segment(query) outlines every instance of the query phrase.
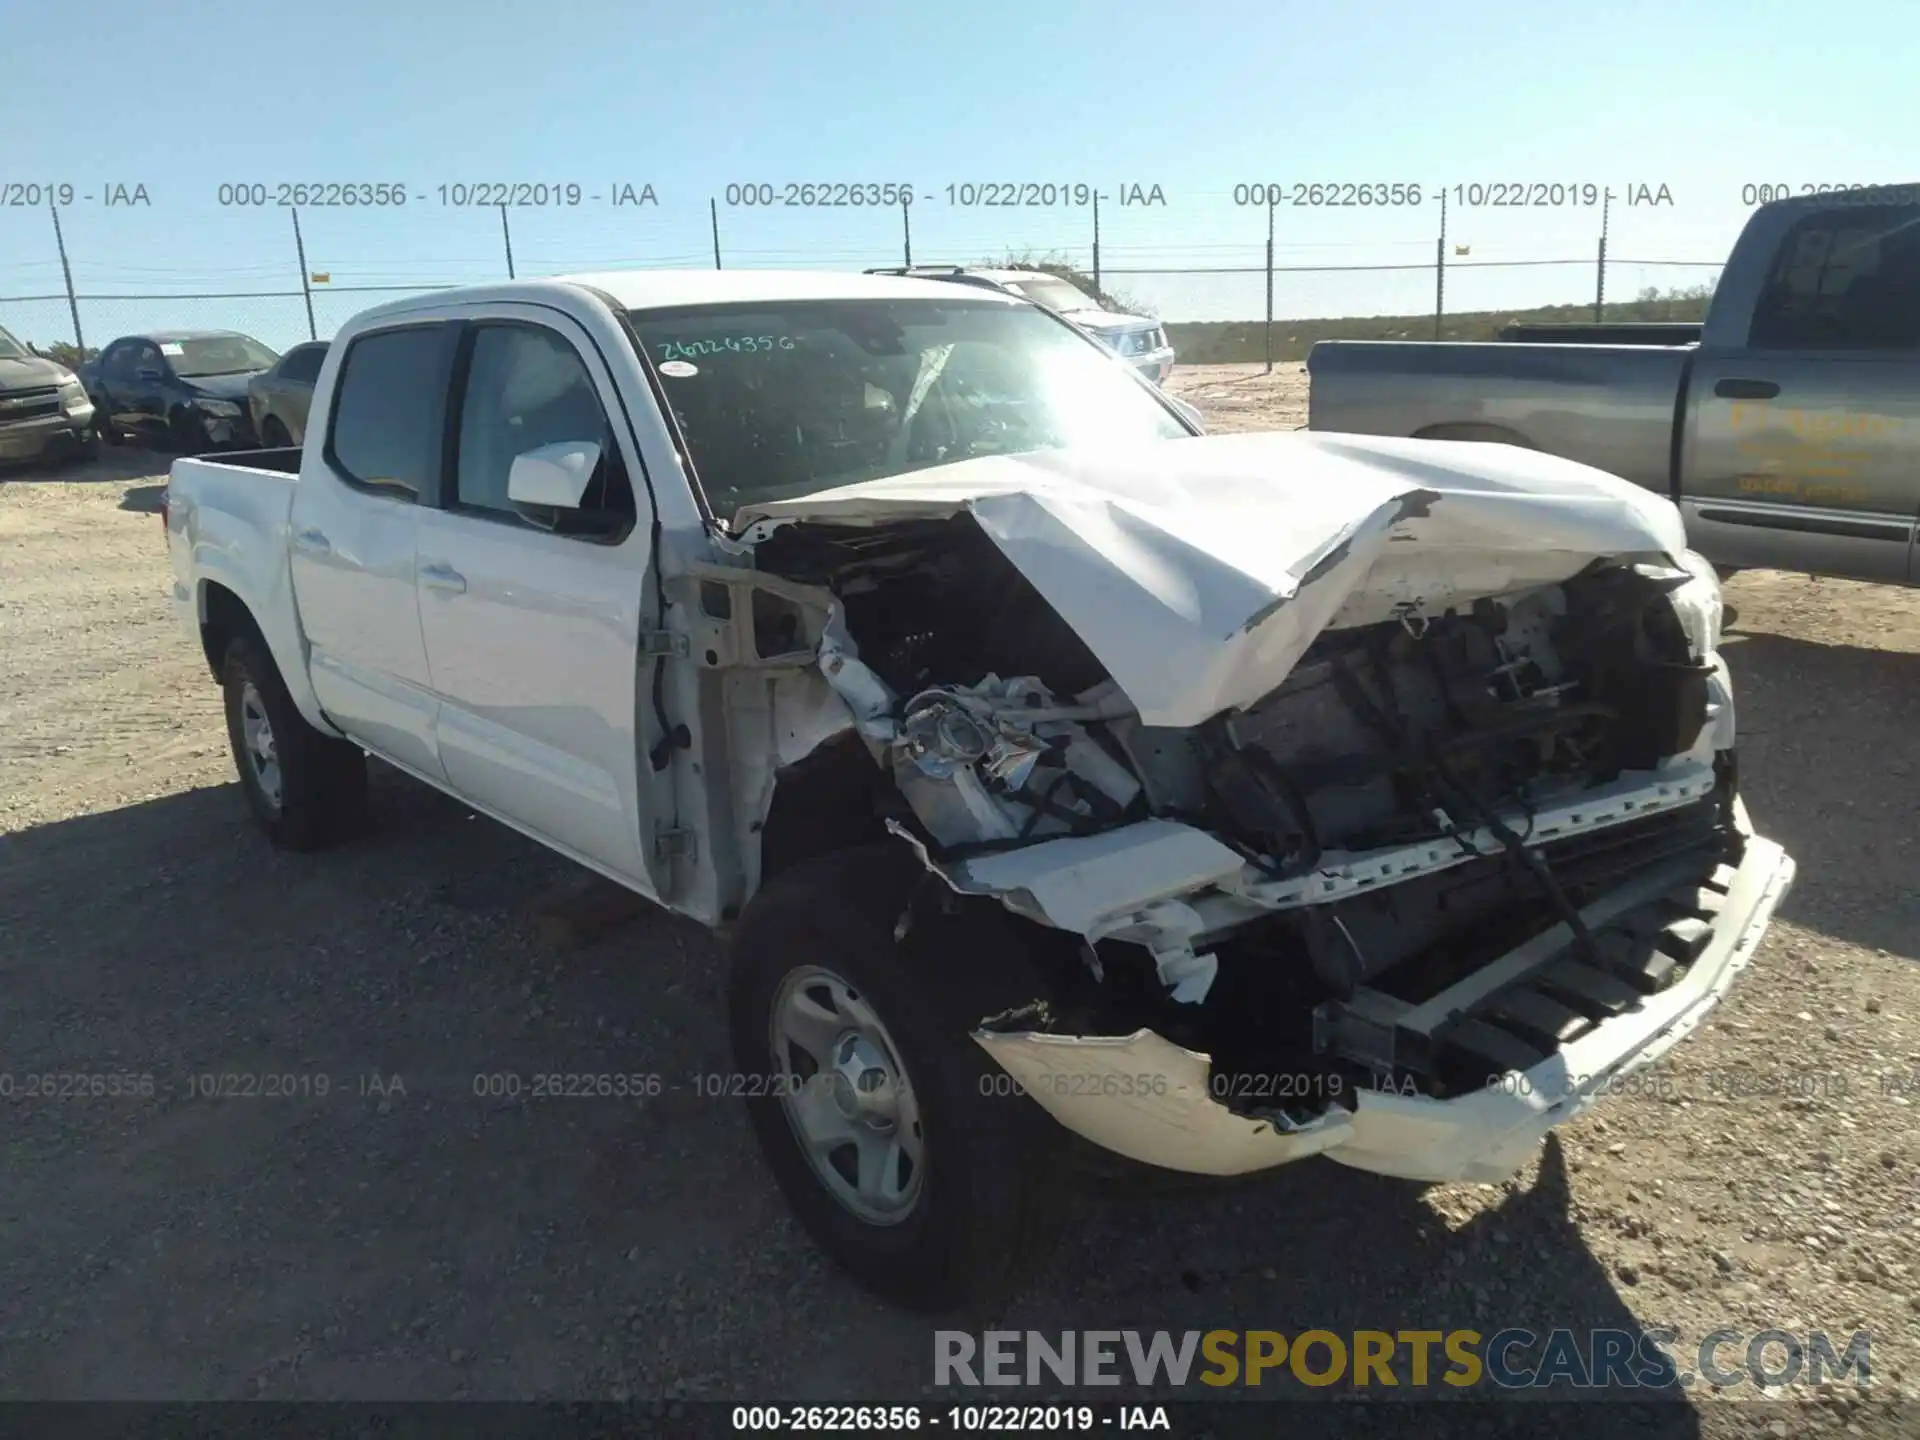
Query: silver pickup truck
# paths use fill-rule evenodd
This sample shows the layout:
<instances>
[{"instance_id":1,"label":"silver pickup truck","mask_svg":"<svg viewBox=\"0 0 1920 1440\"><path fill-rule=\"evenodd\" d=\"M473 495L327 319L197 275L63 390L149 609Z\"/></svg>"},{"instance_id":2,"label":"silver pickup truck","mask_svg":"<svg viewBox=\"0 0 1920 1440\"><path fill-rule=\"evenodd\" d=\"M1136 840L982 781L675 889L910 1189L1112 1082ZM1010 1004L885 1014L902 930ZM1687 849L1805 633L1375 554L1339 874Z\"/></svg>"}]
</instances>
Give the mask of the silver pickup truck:
<instances>
[{"instance_id":1,"label":"silver pickup truck","mask_svg":"<svg viewBox=\"0 0 1920 1440\"><path fill-rule=\"evenodd\" d=\"M1312 348L1309 429L1512 444L1581 461L1671 497L1682 510L1691 546L1722 569L1768 567L1896 583L1920 582L1914 551L1920 499L1920 184L1799 197L1757 209L1732 250L1702 327L1527 327L1493 343L1332 341Z\"/></svg>"}]
</instances>

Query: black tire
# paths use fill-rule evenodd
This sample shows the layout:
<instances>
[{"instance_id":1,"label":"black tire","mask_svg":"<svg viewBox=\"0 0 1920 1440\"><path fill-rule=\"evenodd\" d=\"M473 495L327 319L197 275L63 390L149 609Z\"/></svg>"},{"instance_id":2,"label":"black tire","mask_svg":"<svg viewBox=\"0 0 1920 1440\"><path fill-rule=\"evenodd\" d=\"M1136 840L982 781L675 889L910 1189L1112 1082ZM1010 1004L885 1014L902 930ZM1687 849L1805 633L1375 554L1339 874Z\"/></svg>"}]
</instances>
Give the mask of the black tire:
<instances>
[{"instance_id":1,"label":"black tire","mask_svg":"<svg viewBox=\"0 0 1920 1440\"><path fill-rule=\"evenodd\" d=\"M733 940L729 1000L736 1073L746 1077L782 1076L770 1036L775 1007L789 975L820 966L843 978L882 1021L918 1106L925 1169L912 1209L892 1224L875 1224L841 1203L801 1147L777 1083L748 1084L746 1105L762 1151L792 1209L817 1242L864 1286L889 1301L923 1312L994 1304L1027 1280L1059 1231L1068 1136L1032 1100L1005 1094L1007 1078L968 1033L981 1018L1043 996L1014 921L993 901L951 914L952 893L931 879L905 845L891 840L804 860L768 883L745 908ZM904 940L894 939L902 913L911 913Z\"/></svg>"},{"instance_id":2,"label":"black tire","mask_svg":"<svg viewBox=\"0 0 1920 1440\"><path fill-rule=\"evenodd\" d=\"M95 408L94 431L100 442L107 446L119 446L122 442L122 437L103 406Z\"/></svg>"},{"instance_id":3,"label":"black tire","mask_svg":"<svg viewBox=\"0 0 1920 1440\"><path fill-rule=\"evenodd\" d=\"M269 416L263 422L261 432L261 444L267 448L275 448L291 446L293 442L285 426L277 417Z\"/></svg>"},{"instance_id":4,"label":"black tire","mask_svg":"<svg viewBox=\"0 0 1920 1440\"><path fill-rule=\"evenodd\" d=\"M174 448L179 452L191 455L206 453L214 448L204 420L190 411L183 408L176 411L169 424L170 437Z\"/></svg>"},{"instance_id":5,"label":"black tire","mask_svg":"<svg viewBox=\"0 0 1920 1440\"><path fill-rule=\"evenodd\" d=\"M358 747L315 730L300 714L263 642L255 635L241 635L229 643L221 671L230 748L249 807L275 847L296 851L314 849L347 836L359 828L366 811L367 775L365 756ZM253 710L263 711L275 764L271 779L250 748L248 728Z\"/></svg>"}]
</instances>

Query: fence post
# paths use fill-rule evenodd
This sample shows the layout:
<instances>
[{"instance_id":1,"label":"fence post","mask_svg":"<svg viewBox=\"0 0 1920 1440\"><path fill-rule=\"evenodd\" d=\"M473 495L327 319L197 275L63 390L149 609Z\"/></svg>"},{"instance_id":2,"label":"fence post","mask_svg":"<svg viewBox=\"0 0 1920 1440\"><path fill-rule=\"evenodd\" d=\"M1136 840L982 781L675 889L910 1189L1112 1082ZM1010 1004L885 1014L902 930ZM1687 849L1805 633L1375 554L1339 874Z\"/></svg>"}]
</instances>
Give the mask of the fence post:
<instances>
[{"instance_id":1,"label":"fence post","mask_svg":"<svg viewBox=\"0 0 1920 1440\"><path fill-rule=\"evenodd\" d=\"M311 297L310 274L304 252L304 246L299 223L297 207L290 207L306 312L309 325L309 340L317 340L317 334Z\"/></svg>"},{"instance_id":2,"label":"fence post","mask_svg":"<svg viewBox=\"0 0 1920 1440\"><path fill-rule=\"evenodd\" d=\"M717 218L717 199L710 196L710 214L714 261L714 266L717 271L723 268L721 259L720 240Z\"/></svg>"},{"instance_id":3,"label":"fence post","mask_svg":"<svg viewBox=\"0 0 1920 1440\"><path fill-rule=\"evenodd\" d=\"M1097 298L1104 295L1101 272L1099 196L1096 190L1092 197L1093 219L1092 263L1092 276Z\"/></svg>"},{"instance_id":4,"label":"fence post","mask_svg":"<svg viewBox=\"0 0 1920 1440\"><path fill-rule=\"evenodd\" d=\"M1603 209L1602 228L1598 243L1596 294L1594 313L1594 323L1603 324L1610 193L1609 189L1603 193Z\"/></svg>"},{"instance_id":5,"label":"fence post","mask_svg":"<svg viewBox=\"0 0 1920 1440\"><path fill-rule=\"evenodd\" d=\"M506 261L510 280L516 277L506 203L499 204Z\"/></svg>"},{"instance_id":6,"label":"fence post","mask_svg":"<svg viewBox=\"0 0 1920 1440\"><path fill-rule=\"evenodd\" d=\"M910 203L910 195L903 194L901 200L903 231L903 246L904 264L909 270L912 266L911 249Z\"/></svg>"},{"instance_id":7,"label":"fence post","mask_svg":"<svg viewBox=\"0 0 1920 1440\"><path fill-rule=\"evenodd\" d=\"M1441 191L1441 208L1440 231L1436 244L1436 304L1434 324L1434 340L1440 340L1444 310L1444 286L1446 250L1447 197L1444 186Z\"/></svg>"},{"instance_id":8,"label":"fence post","mask_svg":"<svg viewBox=\"0 0 1920 1440\"><path fill-rule=\"evenodd\" d=\"M49 208L55 234L74 331L76 351L81 362L85 360L85 348L68 257L64 244L64 238L58 215L58 208L50 194Z\"/></svg>"},{"instance_id":9,"label":"fence post","mask_svg":"<svg viewBox=\"0 0 1920 1440\"><path fill-rule=\"evenodd\" d=\"M1273 322L1274 244L1274 200L1269 186L1268 224L1265 257L1265 373L1271 375L1273 368L1272 330Z\"/></svg>"}]
</instances>

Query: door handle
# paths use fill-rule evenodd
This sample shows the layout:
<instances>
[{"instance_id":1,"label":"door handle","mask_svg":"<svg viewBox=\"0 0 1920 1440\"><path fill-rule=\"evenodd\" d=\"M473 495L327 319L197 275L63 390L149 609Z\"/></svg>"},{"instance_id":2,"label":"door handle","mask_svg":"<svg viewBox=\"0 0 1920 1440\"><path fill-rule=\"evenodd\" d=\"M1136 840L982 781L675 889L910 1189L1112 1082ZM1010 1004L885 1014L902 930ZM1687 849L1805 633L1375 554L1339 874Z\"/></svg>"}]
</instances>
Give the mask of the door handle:
<instances>
[{"instance_id":1,"label":"door handle","mask_svg":"<svg viewBox=\"0 0 1920 1440\"><path fill-rule=\"evenodd\" d=\"M1761 380L1729 377L1717 381L1714 390L1715 395L1722 398L1757 400L1773 399L1780 394L1781 386L1776 382Z\"/></svg>"},{"instance_id":2,"label":"door handle","mask_svg":"<svg viewBox=\"0 0 1920 1440\"><path fill-rule=\"evenodd\" d=\"M446 565L436 562L422 566L418 572L422 584L428 588L442 593L457 594L466 592L466 582L463 576Z\"/></svg>"},{"instance_id":3,"label":"door handle","mask_svg":"<svg viewBox=\"0 0 1920 1440\"><path fill-rule=\"evenodd\" d=\"M330 553L331 547L328 537L321 531L309 528L296 532L293 541L294 549L304 553L318 555Z\"/></svg>"}]
</instances>

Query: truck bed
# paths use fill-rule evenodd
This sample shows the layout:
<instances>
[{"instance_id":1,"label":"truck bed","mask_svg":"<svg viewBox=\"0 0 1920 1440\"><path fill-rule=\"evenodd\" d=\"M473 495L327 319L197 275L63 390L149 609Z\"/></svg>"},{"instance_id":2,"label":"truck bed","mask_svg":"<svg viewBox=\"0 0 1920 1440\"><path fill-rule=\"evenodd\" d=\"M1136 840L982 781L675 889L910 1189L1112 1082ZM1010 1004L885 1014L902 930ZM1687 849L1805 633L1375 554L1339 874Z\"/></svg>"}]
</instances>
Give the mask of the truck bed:
<instances>
[{"instance_id":1,"label":"truck bed","mask_svg":"<svg viewBox=\"0 0 1920 1440\"><path fill-rule=\"evenodd\" d=\"M1505 343L1542 344L1657 345L1670 346L1696 344L1701 338L1704 328L1701 323L1663 322L1606 322L1602 323L1515 323L1502 328L1498 338Z\"/></svg>"},{"instance_id":2,"label":"truck bed","mask_svg":"<svg viewBox=\"0 0 1920 1440\"><path fill-rule=\"evenodd\" d=\"M288 528L301 451L296 447L238 453L218 459L183 457L172 462L164 505L175 603L195 625L207 614L213 586L242 599L285 670L302 652L291 583Z\"/></svg>"},{"instance_id":3,"label":"truck bed","mask_svg":"<svg viewBox=\"0 0 1920 1440\"><path fill-rule=\"evenodd\" d=\"M1424 438L1506 442L1580 461L1621 476L1665 496L1670 493L1676 423L1693 345L1322 341L1308 354L1310 430Z\"/></svg>"}]
</instances>

